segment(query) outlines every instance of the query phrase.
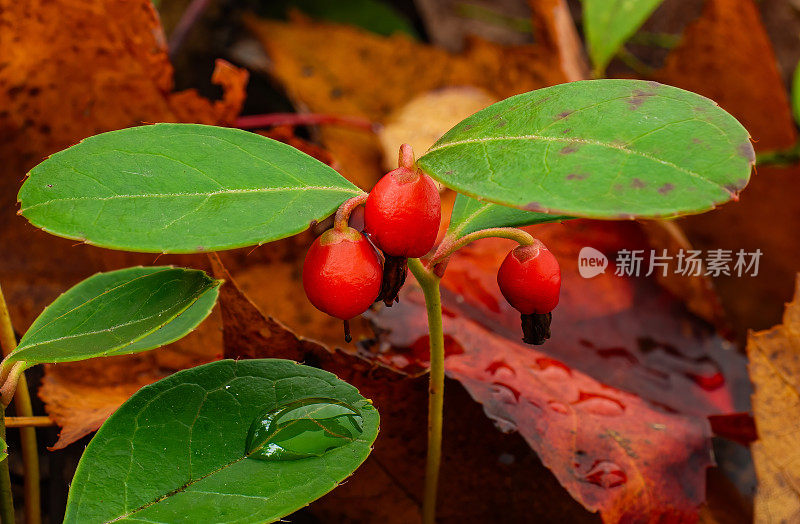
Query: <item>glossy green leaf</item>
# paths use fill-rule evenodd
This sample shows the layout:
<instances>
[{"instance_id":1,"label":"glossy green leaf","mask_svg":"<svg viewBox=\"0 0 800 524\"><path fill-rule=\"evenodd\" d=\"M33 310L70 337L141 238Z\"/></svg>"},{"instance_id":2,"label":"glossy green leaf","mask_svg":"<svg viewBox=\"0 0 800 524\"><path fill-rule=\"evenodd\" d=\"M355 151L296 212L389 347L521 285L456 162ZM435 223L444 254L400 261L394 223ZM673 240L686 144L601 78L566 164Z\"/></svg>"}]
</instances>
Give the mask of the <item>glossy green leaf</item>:
<instances>
[{"instance_id":1,"label":"glossy green leaf","mask_svg":"<svg viewBox=\"0 0 800 524\"><path fill-rule=\"evenodd\" d=\"M340 203L362 192L328 166L288 145L243 130L191 124L155 124L105 133L91 137L50 157L32 170L19 193L20 211L32 224L50 233L104 247L134 251L179 253L221 250L268 242L298 233L334 212Z\"/></svg>"},{"instance_id":2,"label":"glossy green leaf","mask_svg":"<svg viewBox=\"0 0 800 524\"><path fill-rule=\"evenodd\" d=\"M663 0L583 0L583 23L589 54L596 72L601 74L622 45L636 32Z\"/></svg>"},{"instance_id":3,"label":"glossy green leaf","mask_svg":"<svg viewBox=\"0 0 800 524\"><path fill-rule=\"evenodd\" d=\"M8 456L8 451L6 442L1 437L0 439L0 461L1 461L5 460Z\"/></svg>"},{"instance_id":4,"label":"glossy green leaf","mask_svg":"<svg viewBox=\"0 0 800 524\"><path fill-rule=\"evenodd\" d=\"M149 350L180 339L197 326L210 312L216 301L220 282L211 278L201 271L163 266L159 267L134 267L95 275L81 282L64 293L42 312L22 338L16 350L7 357L8 362L24 361L30 364L75 361L94 357L126 354Z\"/></svg>"},{"instance_id":5,"label":"glossy green leaf","mask_svg":"<svg viewBox=\"0 0 800 524\"><path fill-rule=\"evenodd\" d=\"M531 211L604 219L665 217L704 212L735 197L748 182L755 157L747 132L734 118L705 97L670 86L637 80L595 80L563 84L511 97L470 116L451 129L418 160L420 167L434 178L457 191L479 199Z\"/></svg>"},{"instance_id":6,"label":"glossy green leaf","mask_svg":"<svg viewBox=\"0 0 800 524\"><path fill-rule=\"evenodd\" d=\"M572 218L571 217L532 212L490 203L477 200L462 194L457 194L447 234L454 239L460 238L474 232L489 228L504 227L519 227L541 223L559 221Z\"/></svg>"},{"instance_id":7,"label":"glossy green leaf","mask_svg":"<svg viewBox=\"0 0 800 524\"><path fill-rule=\"evenodd\" d=\"M70 490L65 522L86 524L111 522L168 523L232 523L271 522L291 513L331 490L351 474L367 457L378 432L379 416L369 401L360 396L356 389L327 372L285 360L265 359L261 360L221 361L186 370L143 388L115 412L100 429L83 454ZM307 398L335 399L357 410L363 421L361 435L316 457L285 460L258 460L248 456L248 434L253 421L260 421L265 412Z\"/></svg>"}]
</instances>

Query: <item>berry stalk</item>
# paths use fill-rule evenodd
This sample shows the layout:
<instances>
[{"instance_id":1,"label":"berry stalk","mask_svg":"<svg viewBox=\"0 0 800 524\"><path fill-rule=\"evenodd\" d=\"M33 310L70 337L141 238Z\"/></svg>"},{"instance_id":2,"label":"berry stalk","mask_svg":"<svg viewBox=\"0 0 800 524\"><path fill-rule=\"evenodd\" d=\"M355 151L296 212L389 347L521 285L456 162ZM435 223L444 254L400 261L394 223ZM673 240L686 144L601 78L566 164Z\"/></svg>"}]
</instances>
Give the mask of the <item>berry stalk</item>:
<instances>
[{"instance_id":1,"label":"berry stalk","mask_svg":"<svg viewBox=\"0 0 800 524\"><path fill-rule=\"evenodd\" d=\"M433 266L445 262L451 255L474 241L485 238L503 238L513 240L517 242L522 246L531 245L535 243L534 237L525 231L511 227L502 227L498 228L491 228L473 232L458 239L446 238L441 243L431 259L430 264Z\"/></svg>"},{"instance_id":2,"label":"berry stalk","mask_svg":"<svg viewBox=\"0 0 800 524\"><path fill-rule=\"evenodd\" d=\"M444 391L444 360L445 356L440 288L440 278L425 268L418 258L408 259L408 266L422 289L425 299L428 321L430 356L428 419L428 439L424 495L422 510L422 524L435 524L438 482L441 458Z\"/></svg>"}]
</instances>

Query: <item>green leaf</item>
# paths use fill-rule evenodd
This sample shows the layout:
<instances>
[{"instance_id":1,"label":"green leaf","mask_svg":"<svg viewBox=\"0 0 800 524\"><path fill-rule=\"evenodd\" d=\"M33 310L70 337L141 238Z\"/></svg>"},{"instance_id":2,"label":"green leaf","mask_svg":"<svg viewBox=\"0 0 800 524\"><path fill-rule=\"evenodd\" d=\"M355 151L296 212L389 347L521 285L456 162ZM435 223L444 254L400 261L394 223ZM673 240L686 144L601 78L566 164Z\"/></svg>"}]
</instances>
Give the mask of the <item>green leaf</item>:
<instances>
[{"instance_id":1,"label":"green leaf","mask_svg":"<svg viewBox=\"0 0 800 524\"><path fill-rule=\"evenodd\" d=\"M68 290L46 308L24 335L16 350L7 357L8 362L24 361L30 364L75 361L94 357L127 354L149 350L180 339L197 326L210 312L217 298L220 281L214 280L201 271L164 266L160 267L135 267L94 275Z\"/></svg>"},{"instance_id":2,"label":"green leaf","mask_svg":"<svg viewBox=\"0 0 800 524\"><path fill-rule=\"evenodd\" d=\"M796 124L800 125L800 62L798 62L793 75L791 94L792 107L794 119Z\"/></svg>"},{"instance_id":3,"label":"green leaf","mask_svg":"<svg viewBox=\"0 0 800 524\"><path fill-rule=\"evenodd\" d=\"M596 72L599 77L613 57L625 42L636 32L663 0L583 0L583 24L589 53Z\"/></svg>"},{"instance_id":4,"label":"green leaf","mask_svg":"<svg viewBox=\"0 0 800 524\"><path fill-rule=\"evenodd\" d=\"M481 201L471 198L462 194L457 194L447 234L449 238L458 239L471 233L485 229L499 227L519 227L541 223L559 221L572 218L572 217L526 211Z\"/></svg>"},{"instance_id":5,"label":"green leaf","mask_svg":"<svg viewBox=\"0 0 800 524\"><path fill-rule=\"evenodd\" d=\"M105 133L88 138L74 146L55 154L34 168L19 193L20 211L32 224L50 233L104 247L134 251L181 253L221 250L268 242L296 234L335 211L342 202L362 192L328 166L288 145L243 130L191 124L155 124Z\"/></svg>"},{"instance_id":6,"label":"green leaf","mask_svg":"<svg viewBox=\"0 0 800 524\"><path fill-rule=\"evenodd\" d=\"M475 198L530 211L605 219L667 217L706 211L737 196L748 181L755 156L745 128L708 98L670 86L637 80L596 80L568 83L518 95L492 105L460 122L443 136L417 163L422 169L447 186Z\"/></svg>"},{"instance_id":7,"label":"green leaf","mask_svg":"<svg viewBox=\"0 0 800 524\"><path fill-rule=\"evenodd\" d=\"M262 9L260 14L275 18L282 18L291 9L297 9L313 18L357 26L380 35L389 36L395 33L403 33L419 40L419 35L410 21L400 12L386 3L375 0L349 0L345 2L340 2L328 0L272 0L258 5Z\"/></svg>"},{"instance_id":8,"label":"green leaf","mask_svg":"<svg viewBox=\"0 0 800 524\"><path fill-rule=\"evenodd\" d=\"M4 439L0 438L0 461L1 461L5 460L8 456L8 452L7 445Z\"/></svg>"},{"instance_id":9,"label":"green leaf","mask_svg":"<svg viewBox=\"0 0 800 524\"><path fill-rule=\"evenodd\" d=\"M378 433L379 415L368 400L363 398L356 389L327 372L285 360L264 359L260 360L221 361L182 371L141 389L106 421L84 452L71 485L65 519L66 523L136 522L163 523L189 522L242 523L274 521L297 510L331 490L346 478L365 460ZM248 457L250 427L263 421L265 411L287 413L283 407L310 398L327 398L354 408L361 418L361 435L317 456L264 460ZM308 443L294 439L295 449L309 449ZM277 438L285 443L290 435L284 433Z\"/></svg>"}]
</instances>

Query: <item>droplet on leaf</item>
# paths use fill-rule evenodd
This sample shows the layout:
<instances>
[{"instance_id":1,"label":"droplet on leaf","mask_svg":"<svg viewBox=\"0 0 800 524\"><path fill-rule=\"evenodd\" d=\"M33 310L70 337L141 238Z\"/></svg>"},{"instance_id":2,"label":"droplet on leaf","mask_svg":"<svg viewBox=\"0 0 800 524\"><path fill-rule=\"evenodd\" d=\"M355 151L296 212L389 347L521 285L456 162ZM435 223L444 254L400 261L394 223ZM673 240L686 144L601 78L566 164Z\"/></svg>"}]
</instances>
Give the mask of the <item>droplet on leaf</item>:
<instances>
[{"instance_id":1,"label":"droplet on leaf","mask_svg":"<svg viewBox=\"0 0 800 524\"><path fill-rule=\"evenodd\" d=\"M515 404L519 401L520 395L519 391L504 384L495 383L491 385L491 392L502 402L508 404Z\"/></svg>"},{"instance_id":2,"label":"droplet on leaf","mask_svg":"<svg viewBox=\"0 0 800 524\"><path fill-rule=\"evenodd\" d=\"M580 397L574 404L586 411L593 414L603 416L616 416L621 415L625 412L625 407L620 401L604 395L592 393L580 392Z\"/></svg>"},{"instance_id":3,"label":"droplet on leaf","mask_svg":"<svg viewBox=\"0 0 800 524\"><path fill-rule=\"evenodd\" d=\"M494 361L487 367L486 372L492 375L499 380L509 380L513 379L516 375L516 373L509 365L502 361Z\"/></svg>"},{"instance_id":4,"label":"droplet on leaf","mask_svg":"<svg viewBox=\"0 0 800 524\"><path fill-rule=\"evenodd\" d=\"M250 458L269 461L292 460L320 456L331 450L354 441L363 433L363 418L355 408L339 400L328 398L307 398L290 402L267 411L253 421L247 439L246 452Z\"/></svg>"},{"instance_id":5,"label":"droplet on leaf","mask_svg":"<svg viewBox=\"0 0 800 524\"><path fill-rule=\"evenodd\" d=\"M585 480L590 483L606 488L611 488L623 485L627 480L627 476L623 470L616 464L610 461L602 460L594 463L586 475Z\"/></svg>"}]
</instances>

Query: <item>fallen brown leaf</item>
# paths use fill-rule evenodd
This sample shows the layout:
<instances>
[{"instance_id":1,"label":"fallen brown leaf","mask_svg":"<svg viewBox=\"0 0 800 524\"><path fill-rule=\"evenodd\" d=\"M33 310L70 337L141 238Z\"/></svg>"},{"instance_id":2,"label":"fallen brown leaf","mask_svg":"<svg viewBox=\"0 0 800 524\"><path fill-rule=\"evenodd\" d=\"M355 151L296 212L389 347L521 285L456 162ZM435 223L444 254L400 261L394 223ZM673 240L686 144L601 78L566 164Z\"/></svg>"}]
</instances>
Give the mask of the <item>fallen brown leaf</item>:
<instances>
[{"instance_id":1,"label":"fallen brown leaf","mask_svg":"<svg viewBox=\"0 0 800 524\"><path fill-rule=\"evenodd\" d=\"M782 324L768 330L749 334L747 352L750 359L749 370L755 389L752 399L758 438L751 446L758 482L755 498L755 522L795 522L800 520L800 449L797 444L800 418L800 275L797 280L795 299L786 306Z\"/></svg>"},{"instance_id":2,"label":"fallen brown leaf","mask_svg":"<svg viewBox=\"0 0 800 524\"><path fill-rule=\"evenodd\" d=\"M699 93L713 99L739 119L751 134L758 151L789 147L795 142L797 135L792 119L785 87L777 67L771 44L752 0L707 0L700 18L688 26L681 43L668 57L664 68L655 74L657 80ZM710 213L685 218L678 221L695 247L701 249L762 250L760 274L753 278L719 277L713 281L738 337L743 341L748 328L762 329L776 323L780 317L780 303L790 300L800 255L800 238L775 224L800 224L800 201L795 196L796 181L800 173L797 167L782 169L760 166L738 202Z\"/></svg>"},{"instance_id":3,"label":"fallen brown leaf","mask_svg":"<svg viewBox=\"0 0 800 524\"><path fill-rule=\"evenodd\" d=\"M403 35L383 37L352 27L316 22L300 17L289 23L270 21L249 17L245 22L262 43L271 60L270 69L297 107L313 112L364 117L376 122L384 122L390 114L419 94L446 87L473 86L484 90L498 99L568 80L561 69L558 53L542 45L506 47L479 39L471 39L464 54L451 54L441 49L416 42ZM363 188L370 188L383 172L381 147L373 134L330 126L320 129L322 142L338 161L344 175Z\"/></svg>"},{"instance_id":4,"label":"fallen brown leaf","mask_svg":"<svg viewBox=\"0 0 800 524\"><path fill-rule=\"evenodd\" d=\"M223 87L223 100L209 101L193 91L173 92L172 71L157 14L149 0L18 2L0 0L0 123L0 237L5 248L0 259L0 277L17 332L23 333L44 307L67 288L95 272L154 262L156 257L104 250L53 237L35 229L15 213L15 197L26 172L47 156L93 134L150 122L179 121L220 124L232 121L241 109L248 73L219 60L212 80ZM213 318L182 342L146 355L103 359L48 367L40 394L50 415L64 428L56 447L62 447L93 430L135 389L179 369L218 358L222 349L218 325ZM203 267L203 257L164 257L157 262Z\"/></svg>"}]
</instances>

